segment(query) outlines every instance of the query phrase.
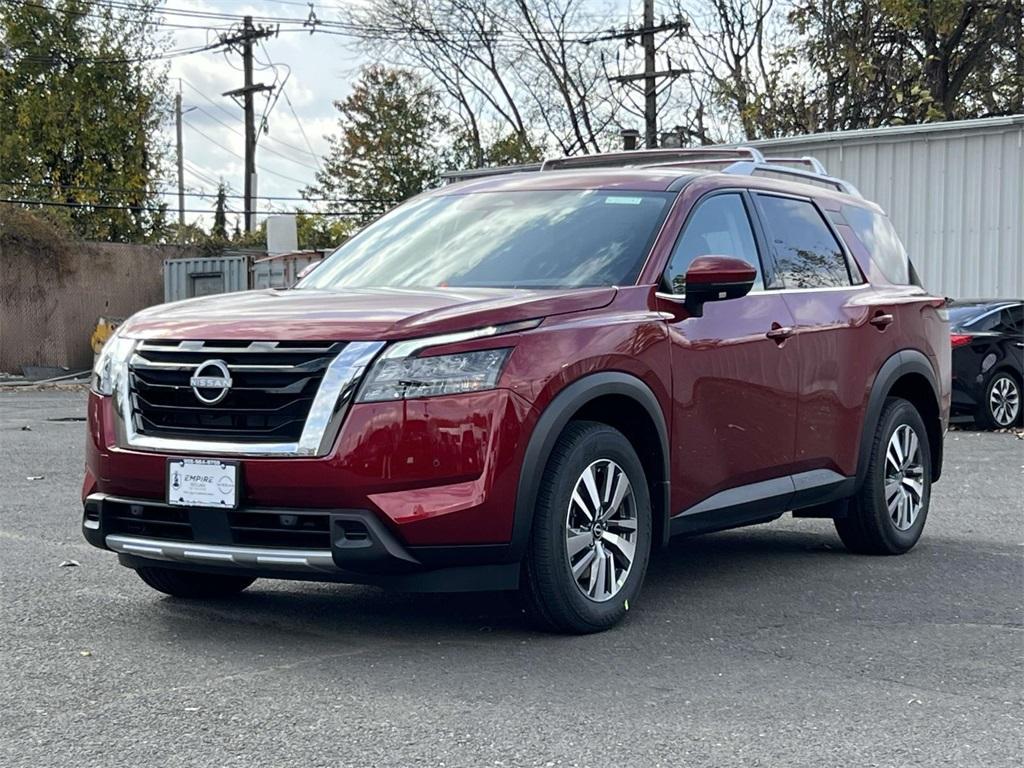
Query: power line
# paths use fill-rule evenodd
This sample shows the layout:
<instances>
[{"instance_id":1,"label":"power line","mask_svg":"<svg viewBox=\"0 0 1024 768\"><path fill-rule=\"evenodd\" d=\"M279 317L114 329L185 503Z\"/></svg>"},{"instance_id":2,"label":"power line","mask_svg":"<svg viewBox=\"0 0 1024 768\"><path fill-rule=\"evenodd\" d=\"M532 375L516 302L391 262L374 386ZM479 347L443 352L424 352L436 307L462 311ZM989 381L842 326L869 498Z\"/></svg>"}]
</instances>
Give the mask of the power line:
<instances>
[{"instance_id":1,"label":"power line","mask_svg":"<svg viewBox=\"0 0 1024 768\"><path fill-rule=\"evenodd\" d=\"M285 99L286 104L291 114L294 119L302 137L308 147L309 153L315 160L320 171L322 171L322 167L319 156L315 152L300 120L283 86L281 92Z\"/></svg>"},{"instance_id":2,"label":"power line","mask_svg":"<svg viewBox=\"0 0 1024 768\"><path fill-rule=\"evenodd\" d=\"M386 38L393 42L411 41L419 42L435 40L439 36L454 40L460 40L467 45L479 41L475 36L466 36L466 30L438 27L411 29L407 27L333 20L322 20L312 14L304 18L269 15L251 15L252 22L277 26L273 33L294 32L325 34L357 39ZM192 20L199 20L236 23L244 21L245 15L161 6L159 10L161 14ZM561 37L539 36L539 40L549 42L568 42L590 44L600 32L585 30L565 30ZM150 7L124 2L105 0L103 6L122 11L152 11ZM90 15L90 11L79 11L61 8L52 8L27 0L8 0L56 12L82 16ZM184 26L162 19L129 19L128 22L170 28ZM510 34L513 45L517 41L514 33L494 28L486 33L494 44ZM206 29L207 27L185 27L183 28Z\"/></svg>"},{"instance_id":3,"label":"power line","mask_svg":"<svg viewBox=\"0 0 1024 768\"><path fill-rule=\"evenodd\" d=\"M207 51L213 50L222 46L219 42L201 46L195 46L167 51L163 53L136 57L108 58L84 57L73 57L65 58L59 57L25 56L17 60L34 63L49 64L64 64L73 65L88 64L111 65L144 62L155 60L172 59Z\"/></svg>"},{"instance_id":4,"label":"power line","mask_svg":"<svg viewBox=\"0 0 1024 768\"><path fill-rule=\"evenodd\" d=\"M119 19L120 23L134 24L142 26L151 26L178 29L218 31L218 28L210 25L190 25L171 22L161 19ZM91 16L94 9L84 11L66 8L52 7L29 0L3 0L9 3L16 3L22 6L36 8L50 12L85 18ZM221 30L226 31L231 27L222 27ZM140 5L136 10L143 10Z\"/></svg>"},{"instance_id":5,"label":"power line","mask_svg":"<svg viewBox=\"0 0 1024 768\"><path fill-rule=\"evenodd\" d=\"M205 133L189 122L185 121L186 125L208 141L239 159L245 159L242 155L222 144ZM300 179L271 169L264 166L261 171L301 185L309 185L309 180ZM300 163L296 163L311 170L317 170L310 166Z\"/></svg>"},{"instance_id":6,"label":"power line","mask_svg":"<svg viewBox=\"0 0 1024 768\"><path fill-rule=\"evenodd\" d=\"M76 209L105 210L155 213L160 211L163 207L155 208L150 207L97 203L81 203L15 198L0 198L0 203L16 205L58 207ZM297 210L296 213L313 216L328 216L349 217L365 215L363 211L335 211L323 212L319 211ZM255 210L250 212L257 215L269 215L280 214L281 210ZM207 214L211 213L210 209L186 208L186 213ZM230 213L239 213L234 210Z\"/></svg>"},{"instance_id":7,"label":"power line","mask_svg":"<svg viewBox=\"0 0 1024 768\"><path fill-rule=\"evenodd\" d=\"M198 128L190 122L186 120L184 124L211 143L228 153L239 159L244 159L243 155L232 149L222 144Z\"/></svg>"},{"instance_id":8,"label":"power line","mask_svg":"<svg viewBox=\"0 0 1024 768\"><path fill-rule=\"evenodd\" d=\"M103 192L123 194L133 194L150 192L150 190L139 188L98 187L24 182L9 180L0 180L0 185L46 189L58 189L68 191ZM381 201L365 198L349 197L327 198L308 198L296 196L256 195L256 199L275 201L290 201L316 203L341 202L350 203L368 203ZM208 198L216 198L219 193L202 190L198 191L185 190L185 196ZM159 188L152 191L156 194L177 194L177 189ZM229 193L224 196L230 199L244 199L243 195Z\"/></svg>"},{"instance_id":9,"label":"power line","mask_svg":"<svg viewBox=\"0 0 1024 768\"><path fill-rule=\"evenodd\" d=\"M263 138L303 154L308 154L319 163L319 157L311 148L308 150L265 133ZM208 102L233 120L238 120L237 116L223 108L185 79L180 78L185 84ZM239 135L243 135L242 131L218 118L205 108L197 105L192 105L196 110L200 111L222 126ZM285 95L286 102L290 102L285 92Z\"/></svg>"}]
</instances>

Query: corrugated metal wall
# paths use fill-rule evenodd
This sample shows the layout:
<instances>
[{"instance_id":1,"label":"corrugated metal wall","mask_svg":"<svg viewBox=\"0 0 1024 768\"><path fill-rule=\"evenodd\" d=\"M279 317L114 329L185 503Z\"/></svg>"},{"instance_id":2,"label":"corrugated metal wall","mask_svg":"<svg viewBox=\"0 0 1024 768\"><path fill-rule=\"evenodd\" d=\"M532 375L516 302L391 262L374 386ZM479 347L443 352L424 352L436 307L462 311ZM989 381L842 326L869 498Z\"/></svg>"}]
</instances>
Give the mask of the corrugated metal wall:
<instances>
[{"instance_id":1,"label":"corrugated metal wall","mask_svg":"<svg viewBox=\"0 0 1024 768\"><path fill-rule=\"evenodd\" d=\"M247 290L249 286L250 259L248 255L233 254L229 255L200 257L183 259L169 259L164 262L164 301L169 302L206 295Z\"/></svg>"},{"instance_id":2,"label":"corrugated metal wall","mask_svg":"<svg viewBox=\"0 0 1024 768\"><path fill-rule=\"evenodd\" d=\"M928 289L952 297L1024 297L1024 115L1009 117L814 135L750 143L770 155L813 155L823 162L829 173L851 181L867 197L886 209Z\"/></svg>"}]
</instances>

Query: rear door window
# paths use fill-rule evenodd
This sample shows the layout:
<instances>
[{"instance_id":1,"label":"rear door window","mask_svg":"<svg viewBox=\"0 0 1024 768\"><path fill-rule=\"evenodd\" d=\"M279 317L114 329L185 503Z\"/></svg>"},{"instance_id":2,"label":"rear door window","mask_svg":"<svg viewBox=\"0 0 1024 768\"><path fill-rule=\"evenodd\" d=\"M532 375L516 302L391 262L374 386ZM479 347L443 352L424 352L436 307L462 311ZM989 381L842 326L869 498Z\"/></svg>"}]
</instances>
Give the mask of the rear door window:
<instances>
[{"instance_id":1,"label":"rear door window","mask_svg":"<svg viewBox=\"0 0 1024 768\"><path fill-rule=\"evenodd\" d=\"M888 217L875 211L853 205L842 205L842 215L870 255L872 263L891 284L906 285L913 283L910 263L905 249Z\"/></svg>"},{"instance_id":2,"label":"rear door window","mask_svg":"<svg viewBox=\"0 0 1024 768\"><path fill-rule=\"evenodd\" d=\"M686 272L693 260L701 256L727 256L741 259L752 265L757 272L753 290L763 290L763 280L754 236L743 199L737 192L715 195L698 203L698 207L690 216L670 258L665 277L668 289L675 294L685 294L685 280Z\"/></svg>"},{"instance_id":3,"label":"rear door window","mask_svg":"<svg viewBox=\"0 0 1024 768\"><path fill-rule=\"evenodd\" d=\"M774 253L776 274L786 289L801 289L837 287L852 285L844 251L816 207L810 201L769 195L757 195L758 203L763 215L765 232Z\"/></svg>"},{"instance_id":4,"label":"rear door window","mask_svg":"<svg viewBox=\"0 0 1024 768\"><path fill-rule=\"evenodd\" d=\"M1022 306L1004 308L999 314L999 321L994 330L1004 334L1015 335L1019 335L1022 330Z\"/></svg>"}]
</instances>

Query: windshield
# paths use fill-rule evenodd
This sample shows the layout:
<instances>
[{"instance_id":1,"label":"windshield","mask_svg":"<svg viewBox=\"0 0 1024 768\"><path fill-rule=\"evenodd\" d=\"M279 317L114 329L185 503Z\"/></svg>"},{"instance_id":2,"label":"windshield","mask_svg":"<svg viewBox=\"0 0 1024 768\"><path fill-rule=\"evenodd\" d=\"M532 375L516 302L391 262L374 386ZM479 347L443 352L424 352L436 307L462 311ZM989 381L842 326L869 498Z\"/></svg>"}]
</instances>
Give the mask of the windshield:
<instances>
[{"instance_id":1,"label":"windshield","mask_svg":"<svg viewBox=\"0 0 1024 768\"><path fill-rule=\"evenodd\" d=\"M393 288L458 287L556 288L625 285L634 283L676 193L596 190L491 192L426 197L396 208L341 246L297 287L330 289L384 287Z\"/></svg>"}]
</instances>

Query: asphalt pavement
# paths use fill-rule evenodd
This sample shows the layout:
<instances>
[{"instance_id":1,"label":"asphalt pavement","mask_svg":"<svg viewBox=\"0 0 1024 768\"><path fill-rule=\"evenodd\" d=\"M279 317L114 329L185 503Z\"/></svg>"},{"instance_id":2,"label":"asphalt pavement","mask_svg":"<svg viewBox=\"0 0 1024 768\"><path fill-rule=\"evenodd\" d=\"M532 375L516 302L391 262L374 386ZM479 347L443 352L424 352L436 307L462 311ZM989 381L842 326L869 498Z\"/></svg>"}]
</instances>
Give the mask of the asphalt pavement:
<instances>
[{"instance_id":1,"label":"asphalt pavement","mask_svg":"<svg viewBox=\"0 0 1024 768\"><path fill-rule=\"evenodd\" d=\"M1009 433L949 432L945 477L935 487L923 541L905 557L878 558L847 555L828 521L784 518L776 523L675 542L652 562L643 594L623 625L601 635L561 638L532 631L511 599L499 594L445 596L389 594L373 588L262 580L232 602L190 603L155 594L109 554L86 545L79 529L84 437L84 393L52 390L0 393L0 766L467 766L815 766L1017 766L1024 754L1024 441Z\"/></svg>"}]
</instances>

